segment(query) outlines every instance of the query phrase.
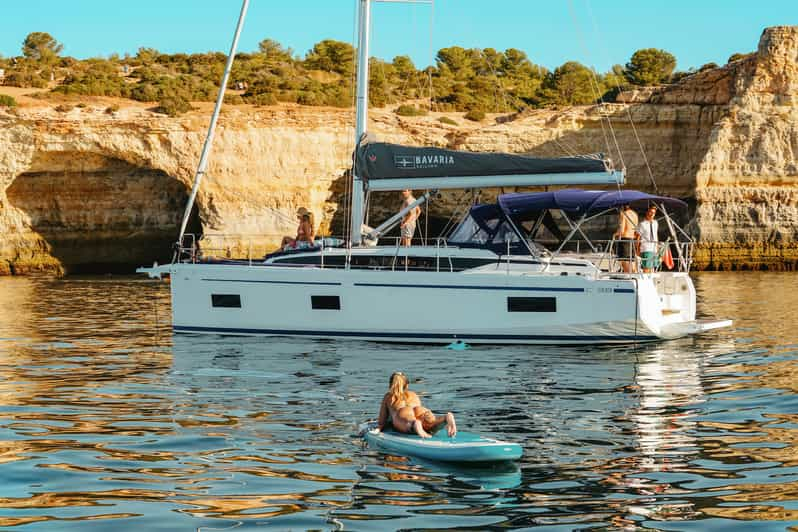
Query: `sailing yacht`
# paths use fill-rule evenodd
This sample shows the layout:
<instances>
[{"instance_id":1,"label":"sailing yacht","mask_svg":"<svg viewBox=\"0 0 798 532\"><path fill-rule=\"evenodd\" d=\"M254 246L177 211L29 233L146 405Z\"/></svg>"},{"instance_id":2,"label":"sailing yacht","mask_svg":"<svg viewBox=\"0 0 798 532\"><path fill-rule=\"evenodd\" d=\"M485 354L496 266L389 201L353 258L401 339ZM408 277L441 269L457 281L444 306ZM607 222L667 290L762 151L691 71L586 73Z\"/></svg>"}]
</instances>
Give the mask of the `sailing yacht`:
<instances>
[{"instance_id":1,"label":"sailing yacht","mask_svg":"<svg viewBox=\"0 0 798 532\"><path fill-rule=\"evenodd\" d=\"M413 147L377 142L367 134L369 32L371 0L359 0L356 145L353 168L349 237L340 243L321 239L314 248L281 250L261 260L216 260L204 257L184 230L205 166L226 83L224 78L172 263L137 270L156 278L170 276L174 332L234 335L273 335L403 342L598 344L646 342L680 337L731 325L730 321L696 320L696 294L689 272L693 243L668 213L686 206L680 200L622 189L626 175L603 155L543 159L513 154L462 152L431 147ZM473 205L449 236L405 248L383 236L410 210L430 199L438 189L573 186L611 187L611 191L575 189L499 195L497 202ZM627 273L620 266L617 241L600 242L588 231L589 222L616 213L624 204L635 206L658 205L670 235L660 246L661 253L677 251L673 272L660 269ZM377 193L404 189L427 190L419 199L375 229L364 226L368 198ZM245 0L225 74L229 74L247 4Z\"/></svg>"}]
</instances>

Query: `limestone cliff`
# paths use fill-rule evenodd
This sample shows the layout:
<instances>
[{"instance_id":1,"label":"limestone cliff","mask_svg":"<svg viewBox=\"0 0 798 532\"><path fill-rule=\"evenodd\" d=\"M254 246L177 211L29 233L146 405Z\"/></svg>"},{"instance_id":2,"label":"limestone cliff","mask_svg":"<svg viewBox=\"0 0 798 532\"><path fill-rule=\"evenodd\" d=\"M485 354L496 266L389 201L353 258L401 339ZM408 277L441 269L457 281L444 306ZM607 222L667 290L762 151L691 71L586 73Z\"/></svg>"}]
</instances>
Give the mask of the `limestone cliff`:
<instances>
[{"instance_id":1,"label":"limestone cliff","mask_svg":"<svg viewBox=\"0 0 798 532\"><path fill-rule=\"evenodd\" d=\"M798 257L798 27L767 28L756 53L724 67L694 74L677 85L621 94L616 103L599 106L530 111L511 117L492 117L477 125L450 113L458 125L442 125L437 114L405 119L387 110L372 110L371 130L384 140L412 144L430 144L466 150L517 152L551 156L602 151L627 168L630 187L652 190L649 168L661 192L691 199L690 228L698 239L697 268L794 268ZM53 102L22 97L20 109L0 111L0 273L124 266L169 258L204 137L211 106L204 105L177 120L155 114L144 105L128 102L121 110L105 112L109 102L96 97L67 112L57 112ZM219 246L221 254L260 254L295 229L294 211L301 205L312 209L323 231L340 227L352 149L352 111L289 105L270 107L231 106L224 109L208 173L198 196L195 232L205 234L206 248ZM459 193L448 193L430 207L432 216L446 220L457 203ZM372 219L380 219L397 204L396 197L375 198Z\"/></svg>"}]
</instances>

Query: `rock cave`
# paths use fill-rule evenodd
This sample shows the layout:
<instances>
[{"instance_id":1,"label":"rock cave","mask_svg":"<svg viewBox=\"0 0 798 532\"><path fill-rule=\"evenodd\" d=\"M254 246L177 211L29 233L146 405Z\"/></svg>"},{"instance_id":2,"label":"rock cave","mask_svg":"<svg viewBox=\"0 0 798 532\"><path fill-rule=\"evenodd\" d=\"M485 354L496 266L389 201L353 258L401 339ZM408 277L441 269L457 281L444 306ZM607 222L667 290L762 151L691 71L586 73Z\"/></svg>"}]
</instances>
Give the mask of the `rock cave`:
<instances>
[{"instance_id":1,"label":"rock cave","mask_svg":"<svg viewBox=\"0 0 798 532\"><path fill-rule=\"evenodd\" d=\"M137 166L116 158L91 153L60 151L36 154L29 169L16 177L5 191L9 206L16 211L17 224L26 234L28 256L11 263L11 268L21 272L54 270L59 263L62 271L68 274L133 273L136 267L170 260L188 194L186 186L163 171ZM202 228L195 207L188 233L200 234Z\"/></svg>"}]
</instances>

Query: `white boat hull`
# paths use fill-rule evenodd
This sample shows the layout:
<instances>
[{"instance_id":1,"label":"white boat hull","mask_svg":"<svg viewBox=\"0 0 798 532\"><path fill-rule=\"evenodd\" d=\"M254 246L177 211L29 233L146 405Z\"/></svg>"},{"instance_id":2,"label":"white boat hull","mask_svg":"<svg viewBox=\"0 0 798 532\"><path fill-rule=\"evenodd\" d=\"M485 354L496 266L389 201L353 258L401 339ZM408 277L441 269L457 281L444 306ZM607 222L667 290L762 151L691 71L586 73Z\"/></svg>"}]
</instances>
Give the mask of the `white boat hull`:
<instances>
[{"instance_id":1,"label":"white boat hull","mask_svg":"<svg viewBox=\"0 0 798 532\"><path fill-rule=\"evenodd\" d=\"M655 277L621 278L593 278L581 275L509 274L497 272L415 272L280 266L179 263L146 270L152 275L170 274L174 328L175 332L235 335L298 336L316 338L340 338L394 342L447 343L458 339L468 343L575 344L605 344L647 342L687 335L694 330L673 325L694 320L695 295L688 275L678 279L687 305L678 312L662 313L663 297L657 297ZM239 306L214 306L214 298L226 298ZM313 308L318 298L324 307L336 306L340 308Z\"/></svg>"}]
</instances>

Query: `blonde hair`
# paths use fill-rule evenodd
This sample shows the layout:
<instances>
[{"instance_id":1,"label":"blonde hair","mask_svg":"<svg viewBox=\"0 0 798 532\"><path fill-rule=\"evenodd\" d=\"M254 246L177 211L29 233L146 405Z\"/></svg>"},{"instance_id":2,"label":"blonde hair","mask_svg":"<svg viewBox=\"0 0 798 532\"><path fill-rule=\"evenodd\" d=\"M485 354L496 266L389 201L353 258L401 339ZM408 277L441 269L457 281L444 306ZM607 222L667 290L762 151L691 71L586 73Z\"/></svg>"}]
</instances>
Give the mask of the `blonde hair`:
<instances>
[{"instance_id":1,"label":"blonde hair","mask_svg":"<svg viewBox=\"0 0 798 532\"><path fill-rule=\"evenodd\" d=\"M401 402L406 401L407 395L408 379L402 372L396 372L391 375L389 382L389 405L393 407Z\"/></svg>"},{"instance_id":2,"label":"blonde hair","mask_svg":"<svg viewBox=\"0 0 798 532\"><path fill-rule=\"evenodd\" d=\"M300 207L297 211L297 215L303 220L306 215L308 218L308 220L312 228L315 228L315 218L313 212L309 210L304 207Z\"/></svg>"}]
</instances>

